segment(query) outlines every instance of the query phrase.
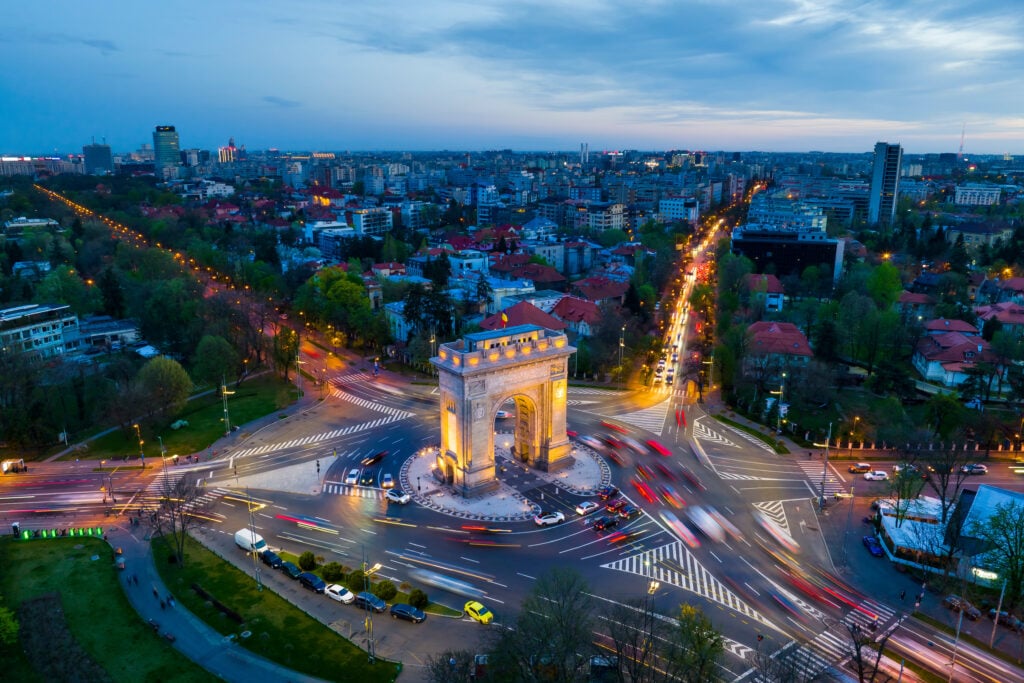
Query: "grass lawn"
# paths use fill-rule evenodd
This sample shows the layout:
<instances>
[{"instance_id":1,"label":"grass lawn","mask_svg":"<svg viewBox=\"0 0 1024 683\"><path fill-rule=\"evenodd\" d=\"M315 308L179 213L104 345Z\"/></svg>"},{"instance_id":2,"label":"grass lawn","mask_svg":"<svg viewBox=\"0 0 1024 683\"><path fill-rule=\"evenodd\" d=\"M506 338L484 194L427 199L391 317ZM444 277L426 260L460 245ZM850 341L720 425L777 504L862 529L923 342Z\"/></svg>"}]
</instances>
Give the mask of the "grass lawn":
<instances>
[{"instance_id":1,"label":"grass lawn","mask_svg":"<svg viewBox=\"0 0 1024 683\"><path fill-rule=\"evenodd\" d=\"M189 401L181 412L168 421L186 419L190 425L177 430L162 426L156 427L146 420L140 423L144 452L158 464L160 452L159 436L168 455L178 454L183 455L202 451L224 434L223 412L223 400L211 394ZM285 408L293 403L296 397L294 385L285 382L271 372L251 379L240 385L228 399L229 418L232 424L241 425ZM116 430L91 442L87 451L68 455L61 459L87 458L92 459L119 459L126 454L137 455L140 449L134 429L127 432Z\"/></svg>"},{"instance_id":2,"label":"grass lawn","mask_svg":"<svg viewBox=\"0 0 1024 683\"><path fill-rule=\"evenodd\" d=\"M84 537L21 541L5 536L0 542L0 590L5 606L15 611L25 602L50 593L59 592L66 624L71 637L93 661L115 681L174 681L178 682L209 681L211 677L204 669L184 658L168 643L143 622L127 600L112 564L112 550L100 539ZM60 643L50 642L42 652L26 656L20 646L0 653L3 663L3 679L10 681L35 681L44 679L31 665L29 657L49 659L60 656L63 648Z\"/></svg>"},{"instance_id":3,"label":"grass lawn","mask_svg":"<svg viewBox=\"0 0 1024 683\"><path fill-rule=\"evenodd\" d=\"M239 644L271 660L300 672L330 680L339 680L339 676L352 681L379 682L394 681L401 665L380 660L370 665L365 652L270 590L256 591L253 579L209 551L190 537L186 544L186 559L184 567L176 567L162 560L169 554L160 541L153 542L157 569L176 600L220 633L236 635ZM198 596L190 587L197 583L210 595L243 617L244 624L239 624L225 616L210 603ZM239 636L247 630L253 635L245 639Z\"/></svg>"}]
</instances>

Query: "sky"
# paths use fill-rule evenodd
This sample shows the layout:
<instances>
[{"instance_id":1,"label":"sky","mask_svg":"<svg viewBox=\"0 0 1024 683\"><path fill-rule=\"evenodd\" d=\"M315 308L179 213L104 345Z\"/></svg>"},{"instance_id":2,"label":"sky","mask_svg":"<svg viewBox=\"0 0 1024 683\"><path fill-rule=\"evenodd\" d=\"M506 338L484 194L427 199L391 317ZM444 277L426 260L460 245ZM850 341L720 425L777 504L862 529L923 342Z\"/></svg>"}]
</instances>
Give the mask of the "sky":
<instances>
[{"instance_id":1,"label":"sky","mask_svg":"<svg viewBox=\"0 0 1024 683\"><path fill-rule=\"evenodd\" d=\"M908 153L957 152L965 129L964 152L968 154L1024 154L1024 5L1021 0L424 0L175 1L171 2L40 0L8 6L0 30L0 155L78 152L95 137L123 153L150 142L155 125L176 125L183 148L213 149L233 140L249 149L316 150L575 150L585 141L592 153L617 149L664 150L670 149L869 152L876 141L899 142Z\"/></svg>"}]
</instances>

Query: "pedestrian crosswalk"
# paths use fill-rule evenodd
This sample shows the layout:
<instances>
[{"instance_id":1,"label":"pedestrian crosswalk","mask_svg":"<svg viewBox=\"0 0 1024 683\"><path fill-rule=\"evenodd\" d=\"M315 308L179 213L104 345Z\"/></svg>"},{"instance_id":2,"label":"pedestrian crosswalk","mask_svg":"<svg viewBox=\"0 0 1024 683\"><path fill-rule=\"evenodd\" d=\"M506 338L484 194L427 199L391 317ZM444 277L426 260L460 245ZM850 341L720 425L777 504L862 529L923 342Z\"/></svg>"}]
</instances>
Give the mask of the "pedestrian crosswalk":
<instances>
[{"instance_id":1,"label":"pedestrian crosswalk","mask_svg":"<svg viewBox=\"0 0 1024 683\"><path fill-rule=\"evenodd\" d=\"M692 433L694 438L724 446L734 448L739 448L738 445L718 432L708 427L703 420L699 420L694 423Z\"/></svg>"},{"instance_id":2,"label":"pedestrian crosswalk","mask_svg":"<svg viewBox=\"0 0 1024 683\"><path fill-rule=\"evenodd\" d=\"M348 485L341 482L329 481L324 481L322 491L324 494L333 495L355 497L380 500L384 498L385 492L380 489Z\"/></svg>"},{"instance_id":3,"label":"pedestrian crosswalk","mask_svg":"<svg viewBox=\"0 0 1024 683\"><path fill-rule=\"evenodd\" d=\"M647 408L629 413L611 416L617 421L626 423L650 431L658 436L662 435L664 427L671 404L670 400L666 399L661 402Z\"/></svg>"},{"instance_id":4,"label":"pedestrian crosswalk","mask_svg":"<svg viewBox=\"0 0 1024 683\"><path fill-rule=\"evenodd\" d=\"M722 423L721 426L725 429L729 430L732 434L748 442L752 445L773 454L775 453L774 449L761 439L731 425Z\"/></svg>"},{"instance_id":5,"label":"pedestrian crosswalk","mask_svg":"<svg viewBox=\"0 0 1024 683\"><path fill-rule=\"evenodd\" d=\"M341 385L367 381L371 380L373 376L371 374L363 372L350 372L334 375L328 378L328 382L332 385Z\"/></svg>"},{"instance_id":6,"label":"pedestrian crosswalk","mask_svg":"<svg viewBox=\"0 0 1024 683\"><path fill-rule=\"evenodd\" d=\"M332 397L341 399L367 409L397 416L400 419L406 419L414 414L410 412L358 397L340 390L334 390L331 394Z\"/></svg>"},{"instance_id":7,"label":"pedestrian crosswalk","mask_svg":"<svg viewBox=\"0 0 1024 683\"><path fill-rule=\"evenodd\" d=\"M792 535L785 512L783 502L781 501L765 501L753 503L753 506L765 514L778 526L788 534Z\"/></svg>"},{"instance_id":8,"label":"pedestrian crosswalk","mask_svg":"<svg viewBox=\"0 0 1024 683\"><path fill-rule=\"evenodd\" d=\"M711 574L681 542L676 541L672 543L603 565L601 567L634 574L682 588L722 605L752 619L767 625L772 625L762 615L751 607Z\"/></svg>"},{"instance_id":9,"label":"pedestrian crosswalk","mask_svg":"<svg viewBox=\"0 0 1024 683\"><path fill-rule=\"evenodd\" d=\"M231 453L232 457L239 458L270 453L290 448L326 441L350 434L376 428L405 419L411 414L393 414L386 417L335 430L283 442L242 449Z\"/></svg>"},{"instance_id":10,"label":"pedestrian crosswalk","mask_svg":"<svg viewBox=\"0 0 1024 683\"><path fill-rule=\"evenodd\" d=\"M142 507L151 510L157 510L161 505L161 501L181 495L177 488L179 483L189 471L176 468L170 469L164 468L149 483L139 497L139 502ZM224 518L221 514L209 511L212 506L221 498L230 492L227 488L218 487L206 488L203 484L204 480L200 479L199 483L202 493L187 501L183 506L184 511L202 511L205 516Z\"/></svg>"},{"instance_id":11,"label":"pedestrian crosswalk","mask_svg":"<svg viewBox=\"0 0 1024 683\"><path fill-rule=\"evenodd\" d=\"M822 463L812 460L801 460L799 459L794 462L801 468L813 485L815 491L818 491L821 485L823 470L825 473L824 495L827 497L846 492L845 484L830 465L825 471Z\"/></svg>"}]
</instances>

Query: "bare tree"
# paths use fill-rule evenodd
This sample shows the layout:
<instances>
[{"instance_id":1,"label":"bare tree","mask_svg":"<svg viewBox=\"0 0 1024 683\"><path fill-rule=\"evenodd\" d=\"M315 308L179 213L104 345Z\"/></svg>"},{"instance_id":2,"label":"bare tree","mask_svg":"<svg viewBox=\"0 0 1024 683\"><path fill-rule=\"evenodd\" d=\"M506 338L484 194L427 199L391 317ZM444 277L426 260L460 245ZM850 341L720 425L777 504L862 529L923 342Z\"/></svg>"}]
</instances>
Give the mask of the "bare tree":
<instances>
[{"instance_id":1,"label":"bare tree","mask_svg":"<svg viewBox=\"0 0 1024 683\"><path fill-rule=\"evenodd\" d=\"M868 683L875 681L887 642L893 631L889 630L876 640L874 630L877 626L866 630L854 621L842 622L849 637L846 644L850 657L851 665L857 675L859 683Z\"/></svg>"},{"instance_id":2,"label":"bare tree","mask_svg":"<svg viewBox=\"0 0 1024 683\"><path fill-rule=\"evenodd\" d=\"M426 670L427 678L430 683L468 683L474 680L482 680L475 677L474 654L466 650L446 650L436 655L429 656L426 661Z\"/></svg>"},{"instance_id":3,"label":"bare tree","mask_svg":"<svg viewBox=\"0 0 1024 683\"><path fill-rule=\"evenodd\" d=\"M896 526L901 527L912 501L918 497L925 484L924 479L917 461L919 451L917 447L908 446L898 449L900 462L894 471L889 486L889 491L892 497L896 514Z\"/></svg>"},{"instance_id":4,"label":"bare tree","mask_svg":"<svg viewBox=\"0 0 1024 683\"><path fill-rule=\"evenodd\" d=\"M655 612L650 599L635 599L624 604L614 603L603 617L607 625L609 647L620 666L618 680L633 683L659 683L676 679L678 675L674 658L665 656L672 640L672 626L670 620Z\"/></svg>"},{"instance_id":5,"label":"bare tree","mask_svg":"<svg viewBox=\"0 0 1024 683\"><path fill-rule=\"evenodd\" d=\"M755 654L753 668L758 672L754 680L760 683L822 683L837 680L831 671L831 666L812 650L811 646L805 642L804 644L793 643L771 654L759 648Z\"/></svg>"},{"instance_id":6,"label":"bare tree","mask_svg":"<svg viewBox=\"0 0 1024 683\"><path fill-rule=\"evenodd\" d=\"M918 460L926 469L924 475L927 479L928 486L940 501L941 513L940 522L944 525L948 522L950 510L957 501L963 482L967 475L963 467L971 460L972 452L967 450L965 445L949 444L921 452Z\"/></svg>"},{"instance_id":7,"label":"bare tree","mask_svg":"<svg viewBox=\"0 0 1024 683\"><path fill-rule=\"evenodd\" d=\"M193 475L177 476L173 473L164 472L160 476L159 496L146 501L150 528L153 536L161 536L174 553L176 562L180 567L184 562L184 547L189 531L202 523L209 505L201 499L204 490L197 479Z\"/></svg>"}]
</instances>

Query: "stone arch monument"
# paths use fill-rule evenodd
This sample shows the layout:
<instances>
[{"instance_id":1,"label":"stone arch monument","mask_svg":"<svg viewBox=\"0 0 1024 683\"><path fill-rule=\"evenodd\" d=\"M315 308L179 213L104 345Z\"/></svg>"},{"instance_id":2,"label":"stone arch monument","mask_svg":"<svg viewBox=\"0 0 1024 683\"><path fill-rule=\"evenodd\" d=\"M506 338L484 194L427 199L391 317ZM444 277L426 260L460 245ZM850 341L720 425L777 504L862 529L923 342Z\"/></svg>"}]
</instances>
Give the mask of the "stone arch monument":
<instances>
[{"instance_id":1,"label":"stone arch monument","mask_svg":"<svg viewBox=\"0 0 1024 683\"><path fill-rule=\"evenodd\" d=\"M567 372L568 359L574 351L564 334L535 325L520 325L509 328L466 335L463 339L441 345L437 356L431 359L439 374L441 443L437 463L446 481L466 497L496 488L494 421L500 406L511 398L516 404L513 457L520 462L545 471L556 471L570 464L570 445L566 434Z\"/></svg>"}]
</instances>

